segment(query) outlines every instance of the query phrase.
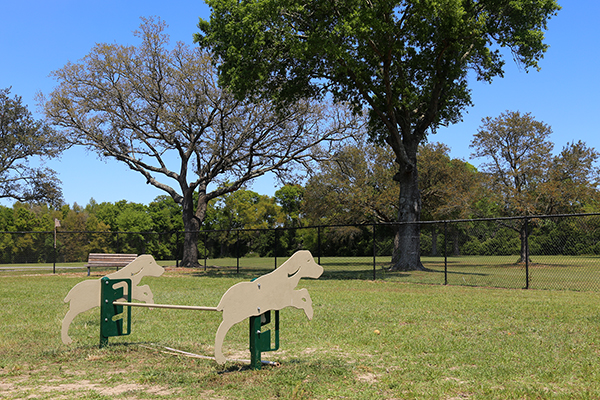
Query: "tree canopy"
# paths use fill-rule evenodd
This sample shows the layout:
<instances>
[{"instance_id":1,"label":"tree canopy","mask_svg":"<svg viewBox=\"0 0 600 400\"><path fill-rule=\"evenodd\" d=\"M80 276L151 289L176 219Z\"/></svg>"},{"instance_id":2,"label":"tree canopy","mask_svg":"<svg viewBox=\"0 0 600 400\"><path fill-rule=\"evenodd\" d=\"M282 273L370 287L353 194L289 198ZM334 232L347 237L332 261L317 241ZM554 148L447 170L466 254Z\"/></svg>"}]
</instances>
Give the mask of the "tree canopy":
<instances>
[{"instance_id":1,"label":"tree canopy","mask_svg":"<svg viewBox=\"0 0 600 400\"><path fill-rule=\"evenodd\" d=\"M485 180L474 166L460 159L450 157L450 150L446 145L439 143L428 143L420 146L418 154L419 176L419 185L422 197L423 211L423 219L430 220L461 219L480 217L489 217L480 206L480 202L489 199L493 196L485 185Z\"/></svg>"},{"instance_id":2,"label":"tree canopy","mask_svg":"<svg viewBox=\"0 0 600 400\"><path fill-rule=\"evenodd\" d=\"M549 125L536 120L530 113L524 113L508 111L495 118L488 117L483 119L482 124L470 144L474 151L473 156L487 160L481 166L483 171L489 175L491 188L498 197L498 209L502 216L520 216L550 214L573 212L583 212L585 207L598 202L598 172L594 164L600 155L596 150L589 148L581 141L567 144L558 156L551 153L555 145L549 139L552 131ZM525 260L525 237L528 233L523 223L513 228L520 232L522 245L521 260Z\"/></svg>"},{"instance_id":3,"label":"tree canopy","mask_svg":"<svg viewBox=\"0 0 600 400\"><path fill-rule=\"evenodd\" d=\"M500 196L500 210L504 216L516 216L576 212L580 212L596 197L599 174L594 165L600 155L596 150L589 148L581 141L568 143L557 156L552 154L554 143L550 141L551 127L543 122L538 121L529 113L524 113L508 111L495 118L486 117L470 144L474 151L472 156L484 159L480 169L491 177L492 190Z\"/></svg>"},{"instance_id":4,"label":"tree canopy","mask_svg":"<svg viewBox=\"0 0 600 400\"><path fill-rule=\"evenodd\" d=\"M19 96L10 97L10 88L0 90L0 198L10 198L23 202L47 202L55 206L60 206L62 202L61 182L57 177L56 172L43 166L35 166L30 162L33 157L42 160L58 156L65 149L65 140L42 121L36 121Z\"/></svg>"},{"instance_id":5,"label":"tree canopy","mask_svg":"<svg viewBox=\"0 0 600 400\"><path fill-rule=\"evenodd\" d=\"M391 147L395 158L394 179L400 183L399 221L403 222L398 233L394 270L420 268L418 221L420 217L421 201L418 190L417 151L429 132L440 126L458 122L471 99L467 78L471 70L479 80L489 81L503 74L504 57L501 48L508 49L515 61L527 69L535 68L549 46L543 42L548 20L560 9L555 0L404 0L369 2L353 0L332 1L266 0L207 0L212 12L210 21L199 20L200 32L195 38L201 45L211 48L222 60L220 80L240 96L259 96L284 102L331 93L337 101L349 101L357 108L368 108L371 137Z\"/></svg>"},{"instance_id":6,"label":"tree canopy","mask_svg":"<svg viewBox=\"0 0 600 400\"><path fill-rule=\"evenodd\" d=\"M215 65L217 61L209 52L180 43L171 48L164 21L144 20L136 36L142 41L137 47L114 44L98 44L80 62L68 64L52 74L60 84L49 96L44 108L50 120L64 131L73 143L87 147L104 157L115 158L141 174L148 183L165 192L181 206L186 237L182 265L197 266L197 232L204 219L209 201L238 189L251 180L271 171L283 176L291 172L293 164L308 164L312 156L311 148L318 144L325 145L343 137L355 128L355 120L345 108L322 102L302 100L277 110L270 101L253 102L237 99L228 91L218 86Z\"/></svg>"}]
</instances>

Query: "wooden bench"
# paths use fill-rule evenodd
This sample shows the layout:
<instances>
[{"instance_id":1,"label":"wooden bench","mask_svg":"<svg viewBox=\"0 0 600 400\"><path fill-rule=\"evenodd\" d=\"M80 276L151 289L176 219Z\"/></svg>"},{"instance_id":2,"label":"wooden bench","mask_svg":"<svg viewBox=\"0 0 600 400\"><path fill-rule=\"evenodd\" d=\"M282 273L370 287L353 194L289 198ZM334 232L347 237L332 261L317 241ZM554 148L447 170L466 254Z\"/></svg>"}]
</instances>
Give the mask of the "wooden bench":
<instances>
[{"instance_id":1,"label":"wooden bench","mask_svg":"<svg viewBox=\"0 0 600 400\"><path fill-rule=\"evenodd\" d=\"M116 267L117 271L120 267L124 267L137 258L137 254L116 254L94 253L89 253L88 260L85 266L88 270L88 276L90 276L90 271L92 267Z\"/></svg>"}]
</instances>

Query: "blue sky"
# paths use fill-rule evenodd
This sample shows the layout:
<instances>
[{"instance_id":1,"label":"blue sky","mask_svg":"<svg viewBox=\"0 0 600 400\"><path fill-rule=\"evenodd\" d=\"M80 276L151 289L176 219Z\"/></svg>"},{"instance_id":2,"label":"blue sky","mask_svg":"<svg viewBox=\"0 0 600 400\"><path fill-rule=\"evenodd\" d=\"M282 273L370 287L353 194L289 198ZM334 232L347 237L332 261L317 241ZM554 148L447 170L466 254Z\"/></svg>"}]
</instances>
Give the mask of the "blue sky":
<instances>
[{"instance_id":1,"label":"blue sky","mask_svg":"<svg viewBox=\"0 0 600 400\"><path fill-rule=\"evenodd\" d=\"M507 110L531 113L538 120L550 125L556 153L569 142L580 140L600 151L600 130L597 119L600 115L600 22L600 3L596 0L562 1L563 9L550 21L546 39L550 48L541 63L541 71L525 72L508 59L504 78L498 78L491 85L471 80L474 107L469 108L462 122L447 128L440 128L437 134L430 136L429 141L445 143L450 148L452 157L466 160L477 166L481 161L470 159L469 144L485 116L495 117ZM140 17L160 16L169 26L168 32L172 40L190 43L199 17L209 18L209 8L201 1L177 0L164 1L152 0L84 0L68 1L56 0L34 1L2 1L0 8L0 88L12 87L11 94L21 96L32 112L39 118L35 96L37 92L49 93L55 84L49 73L85 56L96 43L136 43L132 33L140 25ZM47 165L57 171L62 182L64 198L67 203L85 206L92 197L98 202L125 200L147 204L164 192L147 184L142 176L115 161L100 161L95 155L79 148L67 150L60 160L50 161ZM272 196L277 187L271 176L256 181L251 189ZM11 205L12 201L3 200L0 204Z\"/></svg>"}]
</instances>

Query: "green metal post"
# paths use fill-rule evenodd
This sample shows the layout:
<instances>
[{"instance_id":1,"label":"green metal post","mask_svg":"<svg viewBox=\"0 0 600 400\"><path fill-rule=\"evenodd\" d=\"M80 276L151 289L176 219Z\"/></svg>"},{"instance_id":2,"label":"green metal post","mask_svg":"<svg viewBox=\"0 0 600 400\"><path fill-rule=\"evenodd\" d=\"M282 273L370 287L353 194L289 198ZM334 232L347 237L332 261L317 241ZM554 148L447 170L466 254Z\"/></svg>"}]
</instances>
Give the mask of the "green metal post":
<instances>
[{"instance_id":1,"label":"green metal post","mask_svg":"<svg viewBox=\"0 0 600 400\"><path fill-rule=\"evenodd\" d=\"M131 307L127 305L127 313L123 314L123 306L114 305L113 302L119 299L126 298L126 302L131 302L132 284L131 279L110 279L104 276L101 280L100 327L100 349L108 345L108 338L111 336L121 336L130 334L131 330ZM126 329L123 329L124 319L127 319ZM127 295L124 295L124 289L127 285ZM120 283L126 284L115 288L115 286Z\"/></svg>"},{"instance_id":2,"label":"green metal post","mask_svg":"<svg viewBox=\"0 0 600 400\"><path fill-rule=\"evenodd\" d=\"M251 357L251 362L250 367L253 369L260 369L262 365L261 357L260 344L260 339L261 331L260 333L261 323L261 316L253 316L249 318L250 322L250 329L249 333L250 341L249 346Z\"/></svg>"},{"instance_id":3,"label":"green metal post","mask_svg":"<svg viewBox=\"0 0 600 400\"><path fill-rule=\"evenodd\" d=\"M271 347L271 331L269 330L262 332L261 331L262 326L269 324L271 321L271 316L270 311L258 316L249 317L250 325L250 329L249 333L250 341L249 345L251 356L251 369L261 369L262 365L261 352L274 351L279 349L279 311L275 311L275 343L274 347Z\"/></svg>"}]
</instances>

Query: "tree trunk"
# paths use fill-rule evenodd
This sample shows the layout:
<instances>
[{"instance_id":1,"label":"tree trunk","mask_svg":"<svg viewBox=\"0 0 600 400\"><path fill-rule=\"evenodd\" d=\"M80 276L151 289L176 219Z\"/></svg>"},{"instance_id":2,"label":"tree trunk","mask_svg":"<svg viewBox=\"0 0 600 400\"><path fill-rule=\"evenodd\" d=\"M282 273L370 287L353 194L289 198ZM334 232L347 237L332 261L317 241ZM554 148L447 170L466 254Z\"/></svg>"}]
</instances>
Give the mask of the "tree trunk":
<instances>
[{"instance_id":1,"label":"tree trunk","mask_svg":"<svg viewBox=\"0 0 600 400\"><path fill-rule=\"evenodd\" d=\"M432 224L431 243L431 256L437 256L438 254L437 244L438 234L437 226L434 224L433 226Z\"/></svg>"},{"instance_id":2,"label":"tree trunk","mask_svg":"<svg viewBox=\"0 0 600 400\"><path fill-rule=\"evenodd\" d=\"M456 256L460 256L460 250L459 235L459 231L457 227L456 226L452 229L453 241L453 255Z\"/></svg>"},{"instance_id":3,"label":"tree trunk","mask_svg":"<svg viewBox=\"0 0 600 400\"><path fill-rule=\"evenodd\" d=\"M416 166L399 173L394 177L399 183L400 189L398 221L400 223L394 239L394 250L391 271L400 271L425 270L420 260L420 226L418 223L420 219L421 205L420 193L418 187L418 175Z\"/></svg>"},{"instance_id":4,"label":"tree trunk","mask_svg":"<svg viewBox=\"0 0 600 400\"><path fill-rule=\"evenodd\" d=\"M518 263L525 263L528 259L527 243L528 239L527 224L523 223L519 231L520 240L521 244L520 249L520 257L518 261Z\"/></svg>"},{"instance_id":5,"label":"tree trunk","mask_svg":"<svg viewBox=\"0 0 600 400\"><path fill-rule=\"evenodd\" d=\"M196 217L194 210L193 197L193 190L187 190L183 197L182 206L182 214L184 229L184 236L183 251L181 263L181 266L186 267L200 267L198 260L198 250L197 246L199 234L200 222Z\"/></svg>"}]
</instances>

